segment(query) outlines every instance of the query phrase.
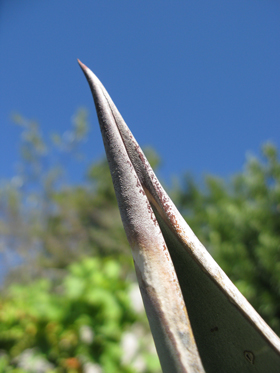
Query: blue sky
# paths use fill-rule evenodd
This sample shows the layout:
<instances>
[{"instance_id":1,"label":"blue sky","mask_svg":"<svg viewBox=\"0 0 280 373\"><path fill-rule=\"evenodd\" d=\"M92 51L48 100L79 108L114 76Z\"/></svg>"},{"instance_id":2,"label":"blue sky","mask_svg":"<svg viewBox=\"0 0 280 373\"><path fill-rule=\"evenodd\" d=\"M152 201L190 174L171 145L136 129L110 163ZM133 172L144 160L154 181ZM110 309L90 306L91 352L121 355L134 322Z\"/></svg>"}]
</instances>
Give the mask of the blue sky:
<instances>
[{"instance_id":1,"label":"blue sky","mask_svg":"<svg viewBox=\"0 0 280 373\"><path fill-rule=\"evenodd\" d=\"M179 175L187 171L199 176L205 173L212 173L225 177L241 170L248 151L259 155L260 145L269 140L280 146L280 68L280 3L276 1L249 1L243 0L221 1L85 1L53 0L43 1L1 0L0 5L0 124L0 179L13 176L19 157L19 129L11 123L11 113L15 111L30 119L35 119L40 123L43 133L47 135L53 132L63 133L69 129L72 116L81 105L89 110L91 129L88 142L83 147L89 161L99 159L104 152L92 98L86 81L77 63L77 58L90 67L103 83L141 146L152 145L164 160L159 175L168 182L172 175ZM71 180L75 182L82 180L85 166L74 163L71 167Z\"/></svg>"}]
</instances>

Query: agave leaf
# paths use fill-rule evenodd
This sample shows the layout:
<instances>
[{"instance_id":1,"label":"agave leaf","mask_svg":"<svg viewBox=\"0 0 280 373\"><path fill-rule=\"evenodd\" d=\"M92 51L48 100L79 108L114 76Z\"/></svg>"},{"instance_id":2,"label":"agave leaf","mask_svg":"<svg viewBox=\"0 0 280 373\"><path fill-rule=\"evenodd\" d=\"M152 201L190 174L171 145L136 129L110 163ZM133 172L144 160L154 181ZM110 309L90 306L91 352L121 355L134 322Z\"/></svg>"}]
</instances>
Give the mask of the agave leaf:
<instances>
[{"instance_id":1,"label":"agave leaf","mask_svg":"<svg viewBox=\"0 0 280 373\"><path fill-rule=\"evenodd\" d=\"M88 81L93 95L104 143L124 228L131 247L140 289L163 371L168 373L179 372L219 372L226 373L249 372L266 372L275 373L280 371L280 340L228 278L201 243L184 220L156 177L140 147L134 138L101 82L86 66L78 61Z\"/></svg>"}]
</instances>

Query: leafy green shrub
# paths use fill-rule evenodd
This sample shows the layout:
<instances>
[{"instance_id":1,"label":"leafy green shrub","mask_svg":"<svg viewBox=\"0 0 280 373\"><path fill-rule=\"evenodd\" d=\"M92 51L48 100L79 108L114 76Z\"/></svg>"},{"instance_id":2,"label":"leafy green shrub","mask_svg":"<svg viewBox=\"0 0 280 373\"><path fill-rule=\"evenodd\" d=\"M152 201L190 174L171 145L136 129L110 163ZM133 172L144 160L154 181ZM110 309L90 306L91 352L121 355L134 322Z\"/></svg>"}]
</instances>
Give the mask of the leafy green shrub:
<instances>
[{"instance_id":1,"label":"leafy green shrub","mask_svg":"<svg viewBox=\"0 0 280 373\"><path fill-rule=\"evenodd\" d=\"M11 285L1 303L0 313L0 372L40 372L39 365L46 367L41 372L85 372L86 364L96 364L101 367L103 373L128 372L136 372L132 361L127 362L125 358L126 353L122 348L122 339L126 331L139 324L146 334L144 315L134 311L129 296L129 291L131 283L122 277L120 264L111 259L87 258L70 266L61 284L56 283L48 279L40 279L26 286L17 284ZM146 351L140 356L144 363L143 371L148 372L157 371L159 367L157 358L153 353ZM139 347L138 355L142 353ZM139 360L139 356L134 358Z\"/></svg>"}]
</instances>

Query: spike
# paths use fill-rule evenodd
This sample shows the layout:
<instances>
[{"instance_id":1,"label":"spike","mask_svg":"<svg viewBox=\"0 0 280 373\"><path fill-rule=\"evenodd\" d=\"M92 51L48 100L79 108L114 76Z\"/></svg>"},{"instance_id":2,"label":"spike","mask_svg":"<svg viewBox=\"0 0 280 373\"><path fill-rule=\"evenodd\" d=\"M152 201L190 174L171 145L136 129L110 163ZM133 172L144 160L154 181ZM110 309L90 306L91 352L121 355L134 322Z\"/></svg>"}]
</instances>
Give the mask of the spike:
<instances>
[{"instance_id":1,"label":"spike","mask_svg":"<svg viewBox=\"0 0 280 373\"><path fill-rule=\"evenodd\" d=\"M280 340L237 289L203 246L183 218L159 182L142 151L101 82L87 67L78 60L91 88L94 100L123 224L131 247L140 289L162 367L163 372L186 372L190 373L211 372L225 372L229 373L257 371L275 373L279 371L280 361Z\"/></svg>"}]
</instances>

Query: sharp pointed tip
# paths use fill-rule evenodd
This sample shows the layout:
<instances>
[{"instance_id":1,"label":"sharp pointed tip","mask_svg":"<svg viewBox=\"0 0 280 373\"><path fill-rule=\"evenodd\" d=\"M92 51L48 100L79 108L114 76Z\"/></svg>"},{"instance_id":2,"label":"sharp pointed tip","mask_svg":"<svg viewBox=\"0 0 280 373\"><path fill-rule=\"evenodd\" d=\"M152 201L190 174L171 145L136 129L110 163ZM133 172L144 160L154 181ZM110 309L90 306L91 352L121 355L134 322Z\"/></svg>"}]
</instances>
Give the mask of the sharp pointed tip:
<instances>
[{"instance_id":1,"label":"sharp pointed tip","mask_svg":"<svg viewBox=\"0 0 280 373\"><path fill-rule=\"evenodd\" d=\"M86 68L87 70L87 66L82 63L78 58L77 60L78 62L83 71L85 71Z\"/></svg>"},{"instance_id":2,"label":"sharp pointed tip","mask_svg":"<svg viewBox=\"0 0 280 373\"><path fill-rule=\"evenodd\" d=\"M104 112L106 107L109 111L108 107L108 103L106 99L105 98L104 93L105 89L102 84L93 72L85 65L78 59L77 60L83 72L91 90L95 104L98 116L100 111Z\"/></svg>"},{"instance_id":3,"label":"sharp pointed tip","mask_svg":"<svg viewBox=\"0 0 280 373\"><path fill-rule=\"evenodd\" d=\"M94 84L93 85L94 79L94 75L90 69L78 59L77 60L87 80L90 85L91 89L92 88Z\"/></svg>"}]
</instances>

